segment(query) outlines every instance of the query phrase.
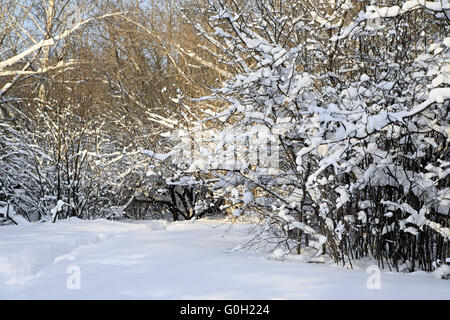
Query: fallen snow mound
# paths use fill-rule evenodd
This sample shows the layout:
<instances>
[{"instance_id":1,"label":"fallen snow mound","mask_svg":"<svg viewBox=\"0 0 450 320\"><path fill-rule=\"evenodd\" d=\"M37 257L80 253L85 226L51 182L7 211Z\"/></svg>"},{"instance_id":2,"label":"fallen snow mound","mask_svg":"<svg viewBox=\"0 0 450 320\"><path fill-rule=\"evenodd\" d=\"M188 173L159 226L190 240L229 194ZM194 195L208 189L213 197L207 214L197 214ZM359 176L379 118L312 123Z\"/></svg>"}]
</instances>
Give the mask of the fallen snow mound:
<instances>
[{"instance_id":1,"label":"fallen snow mound","mask_svg":"<svg viewBox=\"0 0 450 320\"><path fill-rule=\"evenodd\" d=\"M24 284L29 280L36 277L38 273L44 266L52 263L61 256L67 254L81 246L97 243L110 238L117 237L129 232L141 231L162 230L166 228L165 222L161 221L155 221L145 224L133 224L116 222L105 220L88 221L72 218L55 224L49 223L21 225L15 226L6 226L1 228L0 237L0 281L10 285L17 284Z\"/></svg>"}]
</instances>

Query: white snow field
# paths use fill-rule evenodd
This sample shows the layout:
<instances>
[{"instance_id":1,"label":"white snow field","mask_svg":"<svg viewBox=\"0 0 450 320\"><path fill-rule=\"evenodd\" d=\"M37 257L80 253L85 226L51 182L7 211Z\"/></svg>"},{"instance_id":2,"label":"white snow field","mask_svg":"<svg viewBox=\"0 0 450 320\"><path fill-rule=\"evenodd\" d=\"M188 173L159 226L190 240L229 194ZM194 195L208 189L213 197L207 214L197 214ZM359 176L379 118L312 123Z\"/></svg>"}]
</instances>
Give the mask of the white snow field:
<instances>
[{"instance_id":1,"label":"white snow field","mask_svg":"<svg viewBox=\"0 0 450 320\"><path fill-rule=\"evenodd\" d=\"M139 224L122 223L103 220L87 221L73 219L53 224L49 223L1 227L0 232L0 299L316 299L450 299L450 281L437 279L429 274L421 273L407 274L380 272L381 290L368 290L367 285L368 274L365 269L350 270L331 264L311 264L291 259L281 261L270 259L263 254L245 250L232 250L250 237L247 232L251 225L246 224L230 226L222 220L204 220L170 223L156 221ZM71 286L74 276L78 276L80 288Z\"/></svg>"}]
</instances>

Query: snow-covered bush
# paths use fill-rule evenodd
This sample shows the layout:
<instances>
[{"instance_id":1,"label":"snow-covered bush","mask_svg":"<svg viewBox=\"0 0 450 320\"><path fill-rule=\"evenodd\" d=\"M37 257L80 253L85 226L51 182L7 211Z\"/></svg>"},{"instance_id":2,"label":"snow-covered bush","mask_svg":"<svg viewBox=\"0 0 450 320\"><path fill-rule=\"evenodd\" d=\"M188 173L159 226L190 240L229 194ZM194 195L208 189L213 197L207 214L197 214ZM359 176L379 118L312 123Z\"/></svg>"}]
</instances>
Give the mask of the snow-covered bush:
<instances>
[{"instance_id":1,"label":"snow-covered bush","mask_svg":"<svg viewBox=\"0 0 450 320\"><path fill-rule=\"evenodd\" d=\"M106 131L100 130L100 125L94 121L85 121L68 112L67 116L71 119L59 119L60 126L52 126L58 121L53 121L51 114L46 114L42 117L43 123L36 122L26 130L15 128L11 125L3 127L1 148L0 185L4 198L13 206L18 213L26 217L29 221L48 220L55 220L68 217L89 218L103 217L104 209L127 200L126 192L132 192L145 174L147 159L137 151L120 150L120 146L109 140Z\"/></svg>"},{"instance_id":2,"label":"snow-covered bush","mask_svg":"<svg viewBox=\"0 0 450 320\"><path fill-rule=\"evenodd\" d=\"M221 113L202 122L214 122L215 130L201 130L205 142L191 154L195 158L189 170L219 179L232 199L234 192L243 199L247 189L252 191L252 200L242 200L246 206L260 211L266 222L259 239L275 239L275 243L285 245L300 252L303 245L317 248L318 254L327 252L339 263L366 256L376 257L380 265L397 268L407 262L411 271L417 267L431 272L433 262L446 257L450 249L449 206L448 110L450 102L448 16L448 9L438 2L407 1L398 6L370 5L355 1L316 2L308 5L294 0L275 4L271 1L257 0L244 3L210 0L204 2L203 11L209 14L210 32L196 24L197 29L221 51L223 61L238 68L238 73L210 96L196 101L215 100L228 105ZM246 152L255 155L248 141L257 141L257 158L266 143L280 157L268 171L260 162L247 161Z\"/></svg>"}]
</instances>

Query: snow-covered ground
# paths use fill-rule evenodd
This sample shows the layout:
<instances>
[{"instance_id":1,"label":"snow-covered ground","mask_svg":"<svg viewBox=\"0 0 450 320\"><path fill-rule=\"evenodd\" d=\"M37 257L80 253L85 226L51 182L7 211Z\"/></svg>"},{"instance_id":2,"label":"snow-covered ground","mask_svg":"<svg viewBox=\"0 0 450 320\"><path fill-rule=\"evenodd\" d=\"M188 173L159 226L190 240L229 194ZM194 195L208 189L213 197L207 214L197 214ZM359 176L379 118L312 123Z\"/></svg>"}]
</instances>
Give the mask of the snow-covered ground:
<instances>
[{"instance_id":1,"label":"snow-covered ground","mask_svg":"<svg viewBox=\"0 0 450 320\"><path fill-rule=\"evenodd\" d=\"M53 224L38 224L1 227L0 232L0 299L450 299L450 281L436 279L425 273L404 274L380 272L381 290L368 290L367 285L368 274L365 269L349 270L329 264L310 264L291 259L279 261L258 253L244 250L232 250L249 237L248 232L250 225L234 225L231 229L229 224L216 220L202 220L194 222L165 223L156 221L139 224L121 223L102 220L94 221L69 220ZM80 286L77 290L78 279Z\"/></svg>"}]
</instances>

